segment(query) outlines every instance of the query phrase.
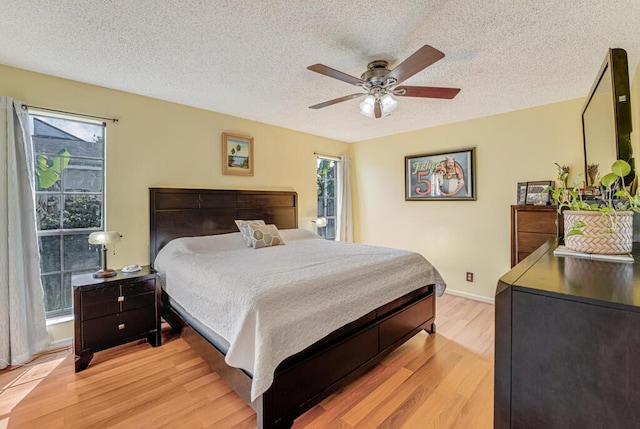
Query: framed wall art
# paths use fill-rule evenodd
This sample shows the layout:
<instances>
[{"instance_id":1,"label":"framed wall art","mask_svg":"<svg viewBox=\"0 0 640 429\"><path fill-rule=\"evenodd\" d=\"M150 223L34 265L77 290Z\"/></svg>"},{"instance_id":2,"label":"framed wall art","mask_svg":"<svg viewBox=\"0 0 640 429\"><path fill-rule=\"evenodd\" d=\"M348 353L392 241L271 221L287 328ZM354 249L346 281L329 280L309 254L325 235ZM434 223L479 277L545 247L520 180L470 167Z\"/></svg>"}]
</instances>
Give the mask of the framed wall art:
<instances>
[{"instance_id":1,"label":"framed wall art","mask_svg":"<svg viewBox=\"0 0 640 429\"><path fill-rule=\"evenodd\" d=\"M467 148L462 150L405 156L405 200L409 201L452 200L476 200L475 171L475 148Z\"/></svg>"},{"instance_id":2,"label":"framed wall art","mask_svg":"<svg viewBox=\"0 0 640 429\"><path fill-rule=\"evenodd\" d=\"M517 197L516 199L517 205L524 205L526 202L526 200L527 182L518 182L517 185Z\"/></svg>"},{"instance_id":3,"label":"framed wall art","mask_svg":"<svg viewBox=\"0 0 640 429\"><path fill-rule=\"evenodd\" d=\"M222 151L223 167L222 171L224 175L232 175L253 176L254 172L253 137L244 136L227 133L222 133Z\"/></svg>"},{"instance_id":4,"label":"framed wall art","mask_svg":"<svg viewBox=\"0 0 640 429\"><path fill-rule=\"evenodd\" d=\"M551 189L553 189L554 181L534 181L532 182L527 182L526 199L526 204L541 205L545 205L549 204L550 200Z\"/></svg>"}]
</instances>

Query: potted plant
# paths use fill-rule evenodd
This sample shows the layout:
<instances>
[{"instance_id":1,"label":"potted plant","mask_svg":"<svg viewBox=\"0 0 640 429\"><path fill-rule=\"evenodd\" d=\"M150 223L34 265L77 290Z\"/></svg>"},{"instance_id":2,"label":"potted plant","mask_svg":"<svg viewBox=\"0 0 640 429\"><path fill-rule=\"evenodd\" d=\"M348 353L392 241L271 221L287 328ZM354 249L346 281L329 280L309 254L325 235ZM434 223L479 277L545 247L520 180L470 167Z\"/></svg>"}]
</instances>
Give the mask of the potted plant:
<instances>
[{"instance_id":1,"label":"potted plant","mask_svg":"<svg viewBox=\"0 0 640 429\"><path fill-rule=\"evenodd\" d=\"M567 249L578 252L587 253L612 254L625 254L631 252L633 236L633 211L640 212L640 195L631 195L624 185L623 178L630 173L631 169L629 164L623 160L617 160L612 164L611 172L602 177L601 184L603 192L601 200L597 202L584 200L578 185L571 188L564 186L557 189L552 193L552 198L558 207L558 212L563 214L565 233L564 243ZM568 173L560 170L558 179L562 184L566 183Z\"/></svg>"}]
</instances>

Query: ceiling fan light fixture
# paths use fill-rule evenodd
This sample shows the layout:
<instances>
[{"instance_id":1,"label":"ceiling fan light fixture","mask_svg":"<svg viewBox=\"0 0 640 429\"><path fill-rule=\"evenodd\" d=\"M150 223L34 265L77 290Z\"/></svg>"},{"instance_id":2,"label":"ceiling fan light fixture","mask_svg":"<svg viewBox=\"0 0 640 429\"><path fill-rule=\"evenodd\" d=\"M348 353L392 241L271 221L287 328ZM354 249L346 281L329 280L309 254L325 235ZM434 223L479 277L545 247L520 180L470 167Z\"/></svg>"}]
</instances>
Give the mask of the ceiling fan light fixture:
<instances>
[{"instance_id":1,"label":"ceiling fan light fixture","mask_svg":"<svg viewBox=\"0 0 640 429\"><path fill-rule=\"evenodd\" d=\"M382 96L380 100L381 101L382 113L385 116L391 114L396 109L398 105L398 101L394 99L391 95L387 93Z\"/></svg>"},{"instance_id":2,"label":"ceiling fan light fixture","mask_svg":"<svg viewBox=\"0 0 640 429\"><path fill-rule=\"evenodd\" d=\"M372 95L367 95L364 100L360 103L359 108L360 106L360 113L368 117L373 118L374 116L374 109L376 98Z\"/></svg>"},{"instance_id":3,"label":"ceiling fan light fixture","mask_svg":"<svg viewBox=\"0 0 640 429\"><path fill-rule=\"evenodd\" d=\"M306 68L312 71L347 83L364 89L365 93L348 95L310 106L311 109L319 109L367 95L359 105L360 113L370 118L380 118L390 115L397 109L398 103L393 96L405 97L424 98L453 99L458 93L461 88L454 88L419 86L398 86L417 73L430 66L444 57L444 53L428 45L424 45L393 69L389 69L389 63L384 60L373 60L367 66L367 70L358 78L322 64L315 64Z\"/></svg>"}]
</instances>

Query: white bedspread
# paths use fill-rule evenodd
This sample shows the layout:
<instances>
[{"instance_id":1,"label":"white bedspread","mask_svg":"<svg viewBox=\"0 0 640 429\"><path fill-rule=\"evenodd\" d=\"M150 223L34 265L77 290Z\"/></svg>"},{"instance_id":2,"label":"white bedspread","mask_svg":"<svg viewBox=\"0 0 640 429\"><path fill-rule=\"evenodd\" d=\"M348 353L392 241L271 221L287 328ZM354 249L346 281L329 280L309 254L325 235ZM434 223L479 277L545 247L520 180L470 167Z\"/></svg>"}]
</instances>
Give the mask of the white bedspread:
<instances>
[{"instance_id":1,"label":"white bedspread","mask_svg":"<svg viewBox=\"0 0 640 429\"><path fill-rule=\"evenodd\" d=\"M338 328L362 316L380 306L422 286L436 284L439 295L444 291L445 283L436 269L420 254L407 251L323 240L307 230L281 230L286 245L257 249L246 247L239 233L173 240L158 253L154 266L159 272L165 291L193 316L227 340L230 346L225 359L229 365L247 370L253 375L251 398L255 399L270 387L276 366L286 358L304 349Z\"/></svg>"}]
</instances>

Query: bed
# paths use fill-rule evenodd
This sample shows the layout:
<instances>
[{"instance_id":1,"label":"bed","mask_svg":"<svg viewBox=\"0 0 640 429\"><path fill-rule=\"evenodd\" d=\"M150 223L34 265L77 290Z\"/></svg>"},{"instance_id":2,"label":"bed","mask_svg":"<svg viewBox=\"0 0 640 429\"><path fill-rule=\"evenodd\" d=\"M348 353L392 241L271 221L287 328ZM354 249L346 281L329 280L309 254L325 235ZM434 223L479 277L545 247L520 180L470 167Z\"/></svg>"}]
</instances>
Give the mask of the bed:
<instances>
[{"instance_id":1,"label":"bed","mask_svg":"<svg viewBox=\"0 0 640 429\"><path fill-rule=\"evenodd\" d=\"M435 298L436 284L443 285L438 274L438 282L409 287L411 290L394 299L384 301L361 316L338 326L322 338L280 361L272 372L267 387L257 390L251 370L237 368L226 363L228 348L207 330L208 322L197 319L165 290L173 290L167 286L163 292L163 317L212 367L257 412L257 425L259 429L291 427L295 418L309 409L331 393L348 383L372 367L383 357L420 331L435 332ZM150 188L150 259L153 263L161 250L167 246L165 253L173 247L180 248L176 243L197 243L241 240L234 220L239 219L263 219L267 224L273 223L281 230L295 230L298 226L297 193L288 191L214 190L166 188ZM290 241L290 252L298 244L293 238L302 233L293 231L281 231ZM302 305L282 301L281 308L290 307L292 314ZM268 255L269 250L250 250L261 256ZM182 237L202 237L201 239L186 239ZM254 378L259 379L261 375L257 371ZM307 330L312 331L315 327L311 325ZM178 295L174 285L173 294ZM313 242L316 246L325 243ZM203 237L221 235L214 238Z\"/></svg>"}]
</instances>

